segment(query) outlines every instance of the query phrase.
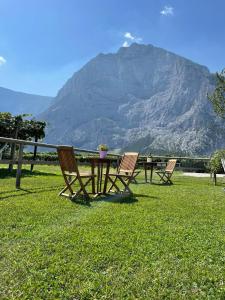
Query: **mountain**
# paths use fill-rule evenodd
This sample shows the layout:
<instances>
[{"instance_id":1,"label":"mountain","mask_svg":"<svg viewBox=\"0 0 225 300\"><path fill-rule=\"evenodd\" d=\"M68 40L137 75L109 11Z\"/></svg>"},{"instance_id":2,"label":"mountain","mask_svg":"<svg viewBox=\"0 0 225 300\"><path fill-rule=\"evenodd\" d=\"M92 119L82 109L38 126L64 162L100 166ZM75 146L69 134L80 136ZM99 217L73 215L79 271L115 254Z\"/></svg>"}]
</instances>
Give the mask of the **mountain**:
<instances>
[{"instance_id":1,"label":"mountain","mask_svg":"<svg viewBox=\"0 0 225 300\"><path fill-rule=\"evenodd\" d=\"M31 114L34 116L41 113L49 107L51 103L53 98L49 97L29 94L15 91L1 87L0 88L0 112L9 112L14 115L22 114L26 113Z\"/></svg>"},{"instance_id":2,"label":"mountain","mask_svg":"<svg viewBox=\"0 0 225 300\"><path fill-rule=\"evenodd\" d=\"M82 148L95 149L99 143L106 143L112 149L148 151L155 153L209 154L215 149L225 146L225 132L223 124L215 115L207 98L207 94L213 91L215 84L215 76L205 67L168 51L149 45L142 45L134 43L129 47L123 47L113 54L100 54L90 61L70 78L58 93L53 103L41 116L48 121L47 141L59 144L71 144Z\"/></svg>"}]
</instances>

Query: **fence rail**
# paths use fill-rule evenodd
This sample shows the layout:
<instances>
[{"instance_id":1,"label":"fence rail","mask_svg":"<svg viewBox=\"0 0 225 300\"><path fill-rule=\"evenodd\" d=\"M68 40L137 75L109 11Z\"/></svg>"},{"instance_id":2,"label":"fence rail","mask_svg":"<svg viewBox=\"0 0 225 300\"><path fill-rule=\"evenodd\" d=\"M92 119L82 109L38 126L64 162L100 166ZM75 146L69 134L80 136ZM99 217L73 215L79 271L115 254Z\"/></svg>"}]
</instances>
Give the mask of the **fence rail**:
<instances>
[{"instance_id":1,"label":"fence rail","mask_svg":"<svg viewBox=\"0 0 225 300\"><path fill-rule=\"evenodd\" d=\"M17 165L16 180L16 188L18 189L20 188L21 180L22 165L59 165L59 161L51 161L29 160L23 160L23 154L24 146L33 146L52 149L57 149L58 145L52 144L43 143L10 138L0 137L0 143L12 144L19 145L18 159L0 159L0 164L13 164ZM211 159L207 157L192 157L166 156L162 156L158 155L160 156L153 156L153 159L167 160L170 159L187 160L208 162ZM99 152L94 150L90 150L78 148L74 148L74 151L77 153L98 154ZM110 153L107 155L115 157L118 159L122 156L120 154ZM140 160L145 160L147 155L140 155Z\"/></svg>"},{"instance_id":2,"label":"fence rail","mask_svg":"<svg viewBox=\"0 0 225 300\"><path fill-rule=\"evenodd\" d=\"M55 161L49 161L27 160L23 160L23 154L24 146L33 146L40 147L44 148L57 149L58 145L29 141L17 139L2 137L0 137L0 143L5 143L10 144L19 145L19 151L18 158L16 161L15 159L11 160L4 160L0 159L0 164L12 164L10 165L16 164L17 166L16 179L16 188L18 189L20 188L21 180L22 165L28 165L26 164L33 165L59 165L59 162ZM94 150L90 150L78 148L74 148L74 151L80 153L98 154L99 152ZM117 154L110 153L107 155L112 156L119 158L120 156L121 155Z\"/></svg>"}]
</instances>

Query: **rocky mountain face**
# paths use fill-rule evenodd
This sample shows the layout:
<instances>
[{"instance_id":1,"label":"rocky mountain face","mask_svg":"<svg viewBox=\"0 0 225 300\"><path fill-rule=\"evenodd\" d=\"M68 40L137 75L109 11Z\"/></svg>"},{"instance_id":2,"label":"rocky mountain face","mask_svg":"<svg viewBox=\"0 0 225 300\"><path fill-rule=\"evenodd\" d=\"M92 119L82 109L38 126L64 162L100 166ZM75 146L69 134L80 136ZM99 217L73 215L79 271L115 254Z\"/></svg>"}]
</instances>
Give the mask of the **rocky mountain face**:
<instances>
[{"instance_id":1,"label":"rocky mountain face","mask_svg":"<svg viewBox=\"0 0 225 300\"><path fill-rule=\"evenodd\" d=\"M41 113L49 107L51 103L53 98L44 96L35 95L19 92L18 92L8 89L0 87L0 112L9 112L14 115L23 114L31 114L34 116Z\"/></svg>"},{"instance_id":2,"label":"rocky mountain face","mask_svg":"<svg viewBox=\"0 0 225 300\"><path fill-rule=\"evenodd\" d=\"M207 68L163 49L148 45L133 44L128 48L120 48L116 54L100 54L89 62L79 71L70 78L59 92L52 105L40 116L49 122L47 137L48 142L59 144L71 144L77 147L95 149L99 143L107 143L111 149L139 150L143 153L149 151L156 153L168 153L209 154L212 150L225 146L225 130L222 121L217 119L207 98L207 93L213 92L214 84L214 77Z\"/></svg>"}]
</instances>

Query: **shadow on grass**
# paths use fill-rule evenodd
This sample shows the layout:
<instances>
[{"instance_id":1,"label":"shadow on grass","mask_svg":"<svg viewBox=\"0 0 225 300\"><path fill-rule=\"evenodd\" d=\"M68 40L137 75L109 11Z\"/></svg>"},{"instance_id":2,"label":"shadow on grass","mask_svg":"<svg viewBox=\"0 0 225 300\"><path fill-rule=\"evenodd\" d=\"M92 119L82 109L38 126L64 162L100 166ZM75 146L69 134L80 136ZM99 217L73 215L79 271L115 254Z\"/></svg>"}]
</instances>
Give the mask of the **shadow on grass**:
<instances>
[{"instance_id":1,"label":"shadow on grass","mask_svg":"<svg viewBox=\"0 0 225 300\"><path fill-rule=\"evenodd\" d=\"M22 176L20 177L24 177L41 176L59 176L58 174L47 172L38 171L34 171L32 172L26 169L22 169ZM15 169L11 172L8 171L8 169L0 169L0 179L6 179L16 177L16 174L17 170Z\"/></svg>"},{"instance_id":2,"label":"shadow on grass","mask_svg":"<svg viewBox=\"0 0 225 300\"><path fill-rule=\"evenodd\" d=\"M132 203L138 202L138 198L137 200L136 195L129 195L119 194L115 194L113 195L108 195L104 197L100 197L99 200L100 201L115 203L131 204Z\"/></svg>"},{"instance_id":3,"label":"shadow on grass","mask_svg":"<svg viewBox=\"0 0 225 300\"><path fill-rule=\"evenodd\" d=\"M67 200L69 200L74 203L84 206L91 207L91 203L92 199L85 199L81 196L82 197L79 197L72 199L67 198Z\"/></svg>"},{"instance_id":4,"label":"shadow on grass","mask_svg":"<svg viewBox=\"0 0 225 300\"><path fill-rule=\"evenodd\" d=\"M149 195L150 194L140 194L134 193L133 195L119 194L114 194L108 195L104 197L100 197L99 200L102 201L108 202L123 203L128 203L126 204L134 203L139 201L138 199L139 197L144 198L155 199L159 199L158 197Z\"/></svg>"},{"instance_id":5,"label":"shadow on grass","mask_svg":"<svg viewBox=\"0 0 225 300\"><path fill-rule=\"evenodd\" d=\"M172 183L156 182L152 182L152 183L148 185L152 186L151 185L155 186L166 187L170 187L175 186L184 185L182 182L181 184L179 180L175 180L177 181L173 181Z\"/></svg>"},{"instance_id":6,"label":"shadow on grass","mask_svg":"<svg viewBox=\"0 0 225 300\"><path fill-rule=\"evenodd\" d=\"M225 182L219 181L217 181L216 185L212 182L209 182L213 185L211 186L217 186L222 187L224 188L225 186Z\"/></svg>"},{"instance_id":7,"label":"shadow on grass","mask_svg":"<svg viewBox=\"0 0 225 300\"><path fill-rule=\"evenodd\" d=\"M148 194L135 194L135 197L147 198L156 199L160 199L158 197L152 196Z\"/></svg>"},{"instance_id":8,"label":"shadow on grass","mask_svg":"<svg viewBox=\"0 0 225 300\"><path fill-rule=\"evenodd\" d=\"M91 202L100 201L119 203L131 204L132 203L138 202L137 196L138 197L153 199L158 199L158 197L152 196L148 194L138 194L134 193L133 195L121 194L110 194L105 196L101 196L96 198L85 199L81 196L73 199L65 198L65 199L77 204L91 207ZM62 189L62 185L56 185L52 186L41 187L31 188L23 188L0 192L0 201L2 201L11 198L17 198L22 196L39 194L47 192L56 191L57 191L56 195L54 196L58 197L58 192Z\"/></svg>"},{"instance_id":9,"label":"shadow on grass","mask_svg":"<svg viewBox=\"0 0 225 300\"><path fill-rule=\"evenodd\" d=\"M16 189L8 191L0 192L0 201L2 201L9 198L14 198L23 196L33 194L38 194L47 192L56 190L59 191L62 187L61 185L56 185L58 186L51 186L43 188L44 187L36 188L26 189L22 188L15 190ZM9 194L11 195L8 195Z\"/></svg>"},{"instance_id":10,"label":"shadow on grass","mask_svg":"<svg viewBox=\"0 0 225 300\"><path fill-rule=\"evenodd\" d=\"M180 185L177 180L176 182L175 180L175 182L171 184L172 183L165 183L158 181L152 181L151 184L148 180L148 182L142 181L140 183L140 181L135 184L137 185L149 185L149 187L152 185L165 186Z\"/></svg>"},{"instance_id":11,"label":"shadow on grass","mask_svg":"<svg viewBox=\"0 0 225 300\"><path fill-rule=\"evenodd\" d=\"M62 188L62 185L56 185L54 186L49 186L44 188L42 187L25 189L27 188L21 188L16 190L16 189L8 191L0 192L0 201L7 200L5 199L12 198L16 198L33 194L38 194L52 191L56 191L58 192L54 195L57 197L61 197L57 195ZM82 196L73 199L65 198L63 199L68 200L74 203L86 206L91 206L90 203L91 199L89 200L84 199Z\"/></svg>"}]
</instances>

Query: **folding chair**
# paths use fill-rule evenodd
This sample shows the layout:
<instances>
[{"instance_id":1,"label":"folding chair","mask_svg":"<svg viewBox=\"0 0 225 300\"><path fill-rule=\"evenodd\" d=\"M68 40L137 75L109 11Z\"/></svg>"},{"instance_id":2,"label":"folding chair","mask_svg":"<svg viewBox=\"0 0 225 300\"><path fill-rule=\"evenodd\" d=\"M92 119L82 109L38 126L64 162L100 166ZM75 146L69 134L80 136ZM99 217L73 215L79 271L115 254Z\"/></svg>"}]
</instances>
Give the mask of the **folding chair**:
<instances>
[{"instance_id":1,"label":"folding chair","mask_svg":"<svg viewBox=\"0 0 225 300\"><path fill-rule=\"evenodd\" d=\"M113 173L108 174L108 178L111 183L111 185L108 191L109 192L111 191L113 187L115 188L117 192L121 192L131 194L133 193L129 187L130 182L137 176L134 177L135 170L136 164L139 154L140 153L132 152L128 152L123 154L123 156L117 173L113 174ZM117 179L121 182L123 186L123 190L120 190L120 189L117 184Z\"/></svg>"},{"instance_id":2,"label":"folding chair","mask_svg":"<svg viewBox=\"0 0 225 300\"><path fill-rule=\"evenodd\" d=\"M95 175L90 172L84 172L80 173L77 164L74 154L74 150L73 147L65 146L61 146L57 147L58 156L62 172L66 185L61 191L58 195L63 196L73 199L79 196L84 196L88 200L89 196L85 188L90 181L92 181L92 186L94 183L93 179ZM78 191L75 192L72 188L72 186L77 180L79 184ZM87 179L88 180L84 183L83 184L83 179ZM70 193L65 193L67 191Z\"/></svg>"},{"instance_id":3,"label":"folding chair","mask_svg":"<svg viewBox=\"0 0 225 300\"><path fill-rule=\"evenodd\" d=\"M137 184L138 183L136 179L136 178L141 172L141 170L136 170L135 168L135 171L133 173L133 178L131 178L131 182ZM130 175L130 173L128 172L124 173L127 175ZM119 167L118 165L117 170L119 170L120 166ZM128 179L129 178L125 179L127 182Z\"/></svg>"},{"instance_id":4,"label":"folding chair","mask_svg":"<svg viewBox=\"0 0 225 300\"><path fill-rule=\"evenodd\" d=\"M156 171L156 174L160 177L160 181L163 181L164 183L168 183L172 184L171 178L175 168L177 160L176 159L173 159L169 160L166 166L165 170L161 171L162 170Z\"/></svg>"}]
</instances>

